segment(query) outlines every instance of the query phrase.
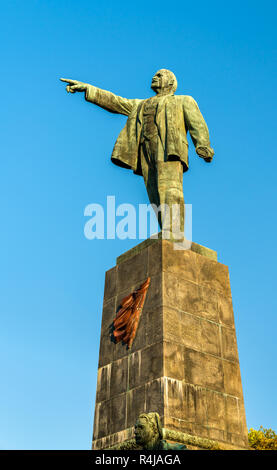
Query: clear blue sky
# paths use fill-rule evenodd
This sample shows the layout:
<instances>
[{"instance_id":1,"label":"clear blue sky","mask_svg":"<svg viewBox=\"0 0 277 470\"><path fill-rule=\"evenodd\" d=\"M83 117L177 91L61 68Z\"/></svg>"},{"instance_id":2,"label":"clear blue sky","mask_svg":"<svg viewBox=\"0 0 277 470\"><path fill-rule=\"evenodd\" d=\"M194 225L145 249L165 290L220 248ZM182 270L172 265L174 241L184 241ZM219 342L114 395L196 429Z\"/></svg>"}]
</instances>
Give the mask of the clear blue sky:
<instances>
[{"instance_id":1,"label":"clear blue sky","mask_svg":"<svg viewBox=\"0 0 277 470\"><path fill-rule=\"evenodd\" d=\"M271 427L277 431L276 396L276 268L277 264L276 245L276 170L276 1L242 1L154 2L45 0L11 1L1 4L0 35L1 47L1 169L0 173L1 213L0 247L1 251L0 338L1 377L0 396L0 448L5 449L89 449L91 444L103 291L105 271L113 266L117 256L138 243L134 240L87 240L83 234L85 205L93 202L104 203L107 195L115 195L117 203L148 203L142 179L111 164L110 155L114 142L126 119L86 103L82 95L68 95L58 77L67 77L91 83L129 98L145 98L151 96L150 79L157 69L165 67L175 72L178 80L178 93L192 95L197 101L209 127L216 158L209 166L199 159L190 144L190 170L184 177L185 201L193 205L193 240L218 252L219 261L229 266L248 428Z\"/></svg>"}]
</instances>

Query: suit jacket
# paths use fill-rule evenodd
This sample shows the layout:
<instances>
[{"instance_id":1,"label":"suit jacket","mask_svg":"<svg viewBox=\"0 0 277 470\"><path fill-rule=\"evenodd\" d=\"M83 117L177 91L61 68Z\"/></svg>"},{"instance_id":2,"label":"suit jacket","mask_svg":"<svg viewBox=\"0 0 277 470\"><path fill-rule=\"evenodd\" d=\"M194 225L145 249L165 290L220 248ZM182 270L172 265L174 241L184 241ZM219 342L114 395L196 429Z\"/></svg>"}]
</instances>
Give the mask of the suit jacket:
<instances>
[{"instance_id":1,"label":"suit jacket","mask_svg":"<svg viewBox=\"0 0 277 470\"><path fill-rule=\"evenodd\" d=\"M165 156L165 161L172 160L180 160L183 166L183 170L187 172L188 166L188 151L187 130L189 132L197 152L202 158L212 158L214 152L210 145L209 134L207 126L196 102L191 96L168 94L159 98L155 119ZM140 155L139 150L140 138L142 127L144 100L123 98L112 93L93 86L89 85L86 91L85 97L87 101L91 102L111 112L127 115L128 117L126 124L120 133L114 147L111 158L113 163L122 167L131 169L137 174L142 175L140 163Z\"/></svg>"}]
</instances>

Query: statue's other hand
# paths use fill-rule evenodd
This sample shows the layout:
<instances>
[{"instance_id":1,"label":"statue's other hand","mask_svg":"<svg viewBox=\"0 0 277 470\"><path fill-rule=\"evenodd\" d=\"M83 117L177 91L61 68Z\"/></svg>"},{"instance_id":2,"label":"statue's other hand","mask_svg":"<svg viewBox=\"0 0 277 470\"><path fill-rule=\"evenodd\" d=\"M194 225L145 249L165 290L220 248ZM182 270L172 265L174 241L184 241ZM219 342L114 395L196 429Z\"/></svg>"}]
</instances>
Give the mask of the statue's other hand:
<instances>
[{"instance_id":1,"label":"statue's other hand","mask_svg":"<svg viewBox=\"0 0 277 470\"><path fill-rule=\"evenodd\" d=\"M78 92L86 91L88 85L85 83L75 80L60 78L60 80L67 83L68 84L66 87L67 92L73 93Z\"/></svg>"},{"instance_id":2,"label":"statue's other hand","mask_svg":"<svg viewBox=\"0 0 277 470\"><path fill-rule=\"evenodd\" d=\"M212 149L208 147L198 146L196 149L197 154L207 162L211 162L213 157L214 153L213 149Z\"/></svg>"}]
</instances>

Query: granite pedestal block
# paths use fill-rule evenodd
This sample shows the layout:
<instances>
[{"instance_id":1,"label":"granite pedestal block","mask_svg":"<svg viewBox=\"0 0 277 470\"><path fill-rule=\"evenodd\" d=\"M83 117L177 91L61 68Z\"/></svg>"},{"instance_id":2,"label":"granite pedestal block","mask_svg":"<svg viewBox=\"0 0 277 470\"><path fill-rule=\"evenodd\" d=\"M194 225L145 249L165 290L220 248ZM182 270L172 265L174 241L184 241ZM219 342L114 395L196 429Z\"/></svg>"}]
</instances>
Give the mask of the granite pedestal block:
<instances>
[{"instance_id":1,"label":"granite pedestal block","mask_svg":"<svg viewBox=\"0 0 277 470\"><path fill-rule=\"evenodd\" d=\"M140 412L159 412L166 437L171 441L185 442L193 448L247 448L247 431L229 278L228 267L219 263L215 252L195 244L188 250L175 250L172 242L164 240L147 240L117 259L117 265L106 273L99 358L99 363L93 439L93 449L122 448L134 448L134 424ZM118 307L123 298L140 287L147 277L151 278L150 284L134 341L131 350L121 343L115 344L111 336L111 326Z\"/></svg>"}]
</instances>

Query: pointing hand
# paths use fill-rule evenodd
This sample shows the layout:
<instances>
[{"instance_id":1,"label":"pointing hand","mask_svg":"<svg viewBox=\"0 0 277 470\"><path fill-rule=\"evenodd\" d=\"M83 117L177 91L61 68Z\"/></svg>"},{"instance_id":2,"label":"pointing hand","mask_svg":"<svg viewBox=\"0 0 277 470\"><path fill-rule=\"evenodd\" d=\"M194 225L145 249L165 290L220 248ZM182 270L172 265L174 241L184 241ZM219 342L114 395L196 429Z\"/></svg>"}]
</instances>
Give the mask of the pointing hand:
<instances>
[{"instance_id":1,"label":"pointing hand","mask_svg":"<svg viewBox=\"0 0 277 470\"><path fill-rule=\"evenodd\" d=\"M66 87L67 92L74 93L78 91L79 92L86 91L88 84L75 80L60 78L61 81L68 83L68 84Z\"/></svg>"}]
</instances>

